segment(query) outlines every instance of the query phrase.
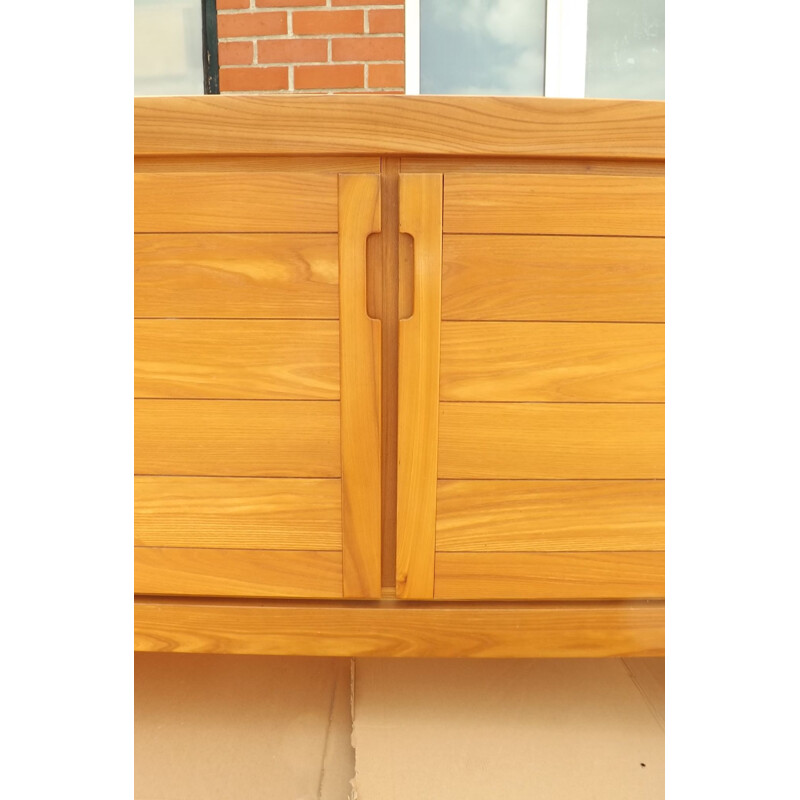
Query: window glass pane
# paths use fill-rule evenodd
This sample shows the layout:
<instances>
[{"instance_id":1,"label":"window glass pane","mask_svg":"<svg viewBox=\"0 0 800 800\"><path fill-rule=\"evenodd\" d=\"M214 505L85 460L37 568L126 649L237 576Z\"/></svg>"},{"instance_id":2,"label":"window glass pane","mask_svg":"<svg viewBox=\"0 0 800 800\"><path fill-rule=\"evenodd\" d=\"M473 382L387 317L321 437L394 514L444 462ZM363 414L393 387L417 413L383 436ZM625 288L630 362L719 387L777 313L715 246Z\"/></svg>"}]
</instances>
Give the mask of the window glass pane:
<instances>
[{"instance_id":1,"label":"window glass pane","mask_svg":"<svg viewBox=\"0 0 800 800\"><path fill-rule=\"evenodd\" d=\"M545 0L420 0L420 89L422 94L543 95L544 83Z\"/></svg>"},{"instance_id":2,"label":"window glass pane","mask_svg":"<svg viewBox=\"0 0 800 800\"><path fill-rule=\"evenodd\" d=\"M202 11L202 0L134 0L134 95L195 95L204 93L203 74Z\"/></svg>"},{"instance_id":3,"label":"window glass pane","mask_svg":"<svg viewBox=\"0 0 800 800\"><path fill-rule=\"evenodd\" d=\"M588 34L585 97L595 97L664 100L665 69L664 65L665 19L664 0L588 0Z\"/></svg>"}]
</instances>

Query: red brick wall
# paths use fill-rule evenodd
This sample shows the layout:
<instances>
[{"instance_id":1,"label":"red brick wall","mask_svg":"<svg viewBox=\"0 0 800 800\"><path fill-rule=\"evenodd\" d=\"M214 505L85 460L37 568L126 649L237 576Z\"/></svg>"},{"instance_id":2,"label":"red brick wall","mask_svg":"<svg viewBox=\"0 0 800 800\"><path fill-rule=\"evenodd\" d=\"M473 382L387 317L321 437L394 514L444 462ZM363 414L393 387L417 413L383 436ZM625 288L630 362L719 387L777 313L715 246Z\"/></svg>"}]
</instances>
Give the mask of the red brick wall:
<instances>
[{"instance_id":1,"label":"red brick wall","mask_svg":"<svg viewBox=\"0 0 800 800\"><path fill-rule=\"evenodd\" d=\"M252 93L301 92L306 93L357 92L403 93L404 86L404 0L233 0L217 0L221 93Z\"/></svg>"}]
</instances>

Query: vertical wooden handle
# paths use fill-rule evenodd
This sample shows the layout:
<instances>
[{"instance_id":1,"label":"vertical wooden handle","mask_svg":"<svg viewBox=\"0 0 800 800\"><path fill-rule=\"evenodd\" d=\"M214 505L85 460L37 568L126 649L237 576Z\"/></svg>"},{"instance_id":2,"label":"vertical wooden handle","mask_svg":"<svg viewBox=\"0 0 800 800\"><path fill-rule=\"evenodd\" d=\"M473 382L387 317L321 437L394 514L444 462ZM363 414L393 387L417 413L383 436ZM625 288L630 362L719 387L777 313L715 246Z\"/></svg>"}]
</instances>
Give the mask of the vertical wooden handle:
<instances>
[{"instance_id":1,"label":"vertical wooden handle","mask_svg":"<svg viewBox=\"0 0 800 800\"><path fill-rule=\"evenodd\" d=\"M341 174L339 178L340 401L341 421L343 570L343 596L353 598L379 598L381 593L381 327L379 321L370 317L368 308L367 243L369 235L381 229L380 176L368 174Z\"/></svg>"},{"instance_id":2,"label":"vertical wooden handle","mask_svg":"<svg viewBox=\"0 0 800 800\"><path fill-rule=\"evenodd\" d=\"M442 174L401 174L399 186L400 232L413 236L413 296L409 317L399 322L397 562L397 596L406 599L433 598L437 474L440 334L441 319L442 205Z\"/></svg>"}]
</instances>

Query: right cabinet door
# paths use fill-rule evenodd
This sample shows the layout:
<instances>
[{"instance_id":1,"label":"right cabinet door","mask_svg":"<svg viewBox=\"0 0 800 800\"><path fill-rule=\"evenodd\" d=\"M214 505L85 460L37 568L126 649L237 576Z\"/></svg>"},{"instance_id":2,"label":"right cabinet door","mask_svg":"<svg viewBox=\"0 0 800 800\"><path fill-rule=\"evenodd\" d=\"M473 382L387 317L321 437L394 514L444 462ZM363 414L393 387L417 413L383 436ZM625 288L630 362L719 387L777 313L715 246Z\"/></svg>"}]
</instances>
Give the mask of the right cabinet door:
<instances>
[{"instance_id":1,"label":"right cabinet door","mask_svg":"<svg viewBox=\"0 0 800 800\"><path fill-rule=\"evenodd\" d=\"M583 599L662 598L664 592L664 180L658 177L479 173L405 174L400 177L400 231L413 237L413 297L399 329L397 595L409 599Z\"/></svg>"}]
</instances>

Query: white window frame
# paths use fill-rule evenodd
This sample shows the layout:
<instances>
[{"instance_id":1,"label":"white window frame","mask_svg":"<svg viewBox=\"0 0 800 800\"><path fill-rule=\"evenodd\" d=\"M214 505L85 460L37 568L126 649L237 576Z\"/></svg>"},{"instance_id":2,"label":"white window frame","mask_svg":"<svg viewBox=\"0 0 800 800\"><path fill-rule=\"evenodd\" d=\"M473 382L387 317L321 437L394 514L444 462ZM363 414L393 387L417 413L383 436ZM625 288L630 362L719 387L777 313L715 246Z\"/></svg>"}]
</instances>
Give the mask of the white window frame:
<instances>
[{"instance_id":1,"label":"white window frame","mask_svg":"<svg viewBox=\"0 0 800 800\"><path fill-rule=\"evenodd\" d=\"M581 98L585 97L585 79L587 40L588 0L546 0L545 61L545 80L544 97ZM420 95L420 0L405 0L405 78L406 94Z\"/></svg>"}]
</instances>

